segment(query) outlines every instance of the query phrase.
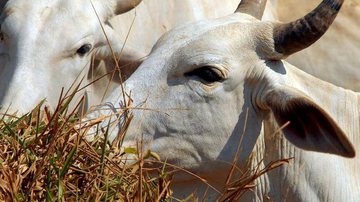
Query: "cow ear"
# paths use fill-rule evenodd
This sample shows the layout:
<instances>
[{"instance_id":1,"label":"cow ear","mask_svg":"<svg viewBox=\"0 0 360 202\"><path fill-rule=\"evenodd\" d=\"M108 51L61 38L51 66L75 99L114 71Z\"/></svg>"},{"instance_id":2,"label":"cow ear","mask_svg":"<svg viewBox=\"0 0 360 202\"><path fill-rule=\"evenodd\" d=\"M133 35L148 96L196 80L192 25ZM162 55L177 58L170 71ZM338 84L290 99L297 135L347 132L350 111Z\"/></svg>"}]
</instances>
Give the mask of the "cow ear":
<instances>
[{"instance_id":1,"label":"cow ear","mask_svg":"<svg viewBox=\"0 0 360 202\"><path fill-rule=\"evenodd\" d=\"M281 126L289 122L289 124L283 130L284 135L291 143L300 148L307 150L334 154L346 157L355 157L355 151L353 146L347 138L345 134L335 121L330 117L328 113L309 98L301 92L290 88L277 88L271 91L266 94L265 99L266 104L272 111L278 124Z\"/></svg>"},{"instance_id":2,"label":"cow ear","mask_svg":"<svg viewBox=\"0 0 360 202\"><path fill-rule=\"evenodd\" d=\"M95 57L98 59L103 59L111 57L115 56L114 55L114 54L118 57L122 56L125 58L127 58L126 61L132 61L137 60L141 58L143 58L147 55L145 53L134 48L127 44L122 43L122 40L118 34L111 26L107 25L106 25L102 28L104 28L104 33L101 33L99 41L102 46L98 47L95 52Z\"/></svg>"},{"instance_id":3,"label":"cow ear","mask_svg":"<svg viewBox=\"0 0 360 202\"><path fill-rule=\"evenodd\" d=\"M98 47L94 53L94 59L97 61L104 60L107 65L105 66L113 68L107 69L108 73L113 71L117 64L120 68L123 76L122 81L123 81L127 78L129 78L132 73L140 66L147 55L143 52L139 51L132 47L128 44L121 43L121 40L117 34L110 26L106 25L104 28L107 37L102 37L102 46Z\"/></svg>"}]
</instances>

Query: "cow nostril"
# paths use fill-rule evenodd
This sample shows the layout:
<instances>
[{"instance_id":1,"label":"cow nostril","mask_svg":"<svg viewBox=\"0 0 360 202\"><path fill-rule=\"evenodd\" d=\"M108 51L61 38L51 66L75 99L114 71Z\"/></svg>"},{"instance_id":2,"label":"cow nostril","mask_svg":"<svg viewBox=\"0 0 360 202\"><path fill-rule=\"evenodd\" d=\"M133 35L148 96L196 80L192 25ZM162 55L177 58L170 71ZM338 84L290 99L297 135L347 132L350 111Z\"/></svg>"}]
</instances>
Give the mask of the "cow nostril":
<instances>
[{"instance_id":1,"label":"cow nostril","mask_svg":"<svg viewBox=\"0 0 360 202\"><path fill-rule=\"evenodd\" d=\"M0 42L4 41L4 35L0 30Z\"/></svg>"}]
</instances>

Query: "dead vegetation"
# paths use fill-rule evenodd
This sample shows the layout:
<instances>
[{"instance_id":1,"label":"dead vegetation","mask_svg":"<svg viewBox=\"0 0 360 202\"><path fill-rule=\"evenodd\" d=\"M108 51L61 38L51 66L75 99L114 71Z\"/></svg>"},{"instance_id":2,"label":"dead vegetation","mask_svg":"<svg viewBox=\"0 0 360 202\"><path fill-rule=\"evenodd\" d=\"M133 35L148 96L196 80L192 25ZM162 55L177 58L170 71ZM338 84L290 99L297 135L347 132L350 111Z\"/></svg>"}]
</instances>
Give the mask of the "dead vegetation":
<instances>
[{"instance_id":1,"label":"dead vegetation","mask_svg":"<svg viewBox=\"0 0 360 202\"><path fill-rule=\"evenodd\" d=\"M96 138L89 143L85 138L88 128L102 122L101 118L84 124L77 112L82 105L80 101L74 110L70 111L69 105L75 94L62 93L57 108L52 112L41 103L31 112L20 117L12 115L1 115L0 120L0 201L7 201L135 201L172 201L170 186L172 173L177 172L189 172L160 161L158 155L150 151L140 154L141 149L135 148L129 148L121 149L107 141L108 130L98 130ZM228 181L228 188L219 201L225 201L236 200L255 186L255 180L260 176L288 162L287 160L270 163L266 168L244 173L238 180ZM134 158L131 162L125 163L130 153ZM189 196L188 200L193 201L198 200ZM124 138L126 130L119 135ZM154 163L158 166L147 166ZM75 93L80 87L76 86ZM198 178L205 183L205 179ZM124 124L129 124L125 120Z\"/></svg>"},{"instance_id":2,"label":"dead vegetation","mask_svg":"<svg viewBox=\"0 0 360 202\"><path fill-rule=\"evenodd\" d=\"M122 153L119 149L114 147L105 139L107 131L98 131L104 135L100 135L91 142L86 141L84 137L87 127L81 127L81 121L76 112L80 106L80 102L74 111L69 111L69 102L74 94L67 96L63 94L55 111L51 112L41 103L31 112L21 117L2 115L0 122L0 201L111 201L115 200L126 201L159 201L167 197L169 184L164 173L154 168L151 173L158 172L156 177L148 175L146 169L140 169L145 159L156 155L151 153L129 165L124 165L126 152L136 154L136 149L127 148ZM95 124L100 121L90 123Z\"/></svg>"}]
</instances>

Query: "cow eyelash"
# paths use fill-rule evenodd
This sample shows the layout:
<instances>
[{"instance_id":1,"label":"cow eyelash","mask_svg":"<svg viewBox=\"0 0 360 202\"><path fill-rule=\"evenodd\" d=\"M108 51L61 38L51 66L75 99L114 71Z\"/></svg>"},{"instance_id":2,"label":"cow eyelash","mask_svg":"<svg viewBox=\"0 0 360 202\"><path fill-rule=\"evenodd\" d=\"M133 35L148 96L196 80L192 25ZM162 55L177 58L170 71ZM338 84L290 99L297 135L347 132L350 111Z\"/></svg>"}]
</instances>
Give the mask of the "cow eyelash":
<instances>
[{"instance_id":1,"label":"cow eyelash","mask_svg":"<svg viewBox=\"0 0 360 202\"><path fill-rule=\"evenodd\" d=\"M210 84L208 83L220 82L224 80L224 79L221 73L213 67L209 66L204 66L191 71L184 74L184 75L188 77L195 76L199 78L204 82L202 83Z\"/></svg>"}]
</instances>

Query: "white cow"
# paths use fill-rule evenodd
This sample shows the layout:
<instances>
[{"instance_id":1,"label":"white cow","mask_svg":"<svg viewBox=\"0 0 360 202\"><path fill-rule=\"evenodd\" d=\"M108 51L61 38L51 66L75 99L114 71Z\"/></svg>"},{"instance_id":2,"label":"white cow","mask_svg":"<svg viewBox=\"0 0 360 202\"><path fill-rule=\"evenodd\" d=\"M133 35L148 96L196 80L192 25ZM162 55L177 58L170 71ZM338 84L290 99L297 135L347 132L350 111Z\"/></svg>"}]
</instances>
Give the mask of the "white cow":
<instances>
[{"instance_id":1,"label":"white cow","mask_svg":"<svg viewBox=\"0 0 360 202\"><path fill-rule=\"evenodd\" d=\"M259 165L263 166L274 160L295 157L290 165L266 174L257 180L254 190L244 196L243 201L265 201L269 197L274 201L357 201L360 197L360 158L351 159L343 157L355 157L355 149L360 147L360 95L315 78L284 61L286 57L309 46L323 35L334 19L344 0L325 0L313 11L297 21L285 24L259 20L264 1L243 0L235 14L212 20L204 20L176 28L161 37L154 47L150 55L124 84L126 91L131 97L134 115L126 134L124 145L129 146L142 138L145 144L144 148L149 148L171 163L189 170L205 179L220 191L224 191L224 184L239 143L241 151L236 164L243 172L254 169ZM200 198L207 188L205 184L191 175L176 175L172 185L177 197L184 197L195 190L199 191ZM121 88L112 93L107 105L116 109L122 107ZM109 115L109 110L104 109L95 112L89 116ZM210 201L217 197L217 193L210 188L207 193ZM114 139L119 129L116 125L110 139ZM281 131L278 129L289 121L289 125Z\"/></svg>"},{"instance_id":2,"label":"white cow","mask_svg":"<svg viewBox=\"0 0 360 202\"><path fill-rule=\"evenodd\" d=\"M102 31L101 22L113 47L116 56L121 58L120 62L125 64L145 56L159 37L168 29L180 23L211 17L221 16L234 10L237 4L236 0L232 0L224 2L220 1L204 0L195 1L191 0L176 0L172 1L156 0L145 0L136 11L136 16L132 13L125 15L119 15L129 10L141 2L141 0L92 0L93 6L90 0L56 0L52 1L44 0L31 1L17 0L2 0L0 4L1 17L0 66L0 104L3 112L10 106L10 111L26 112L34 107L40 100L47 98L48 104L55 106L58 101L62 87L69 88L76 78L86 77L83 86L114 70L113 64L106 66L101 65L90 68L91 56L97 60L107 58L105 61L112 61L112 54L108 47L108 42ZM106 91L110 75L87 88L90 104L98 104ZM126 42L125 37L128 33L135 18L134 26ZM122 47L124 43L128 44L123 51ZM94 11L94 7L99 17L99 21ZM83 90L79 96L83 94Z\"/></svg>"},{"instance_id":3,"label":"white cow","mask_svg":"<svg viewBox=\"0 0 360 202\"><path fill-rule=\"evenodd\" d=\"M0 105L3 111L8 108L12 111L27 112L45 97L51 105L55 106L60 95L62 86L67 90L77 77L81 78L75 83L76 85L83 76L88 75L88 81L93 81L91 77L94 73L89 70L92 55L97 52L103 56L109 54L107 39L101 30L100 22L102 22L110 40L114 40L114 30L106 23L112 16L126 12L138 4L142 0L112 0L106 1L94 0L92 5L89 0L66 1L62 0L50 1L44 0L36 1L10 0L2 0L0 6L1 16L0 21L1 25L0 50ZM99 20L96 15L95 8L98 14Z\"/></svg>"}]
</instances>

